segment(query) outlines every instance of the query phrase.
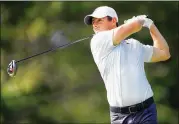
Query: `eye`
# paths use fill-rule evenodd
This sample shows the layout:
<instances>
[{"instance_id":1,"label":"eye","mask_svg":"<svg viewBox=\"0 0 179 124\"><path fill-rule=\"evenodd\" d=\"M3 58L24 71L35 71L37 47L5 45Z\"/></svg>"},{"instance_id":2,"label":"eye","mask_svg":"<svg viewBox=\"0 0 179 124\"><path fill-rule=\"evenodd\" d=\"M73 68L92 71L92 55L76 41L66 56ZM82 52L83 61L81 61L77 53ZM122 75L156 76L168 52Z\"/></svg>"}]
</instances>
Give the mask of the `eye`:
<instances>
[{"instance_id":1,"label":"eye","mask_svg":"<svg viewBox=\"0 0 179 124\"><path fill-rule=\"evenodd\" d=\"M98 23L104 20L102 19L92 19L92 24L96 23L94 22Z\"/></svg>"}]
</instances>

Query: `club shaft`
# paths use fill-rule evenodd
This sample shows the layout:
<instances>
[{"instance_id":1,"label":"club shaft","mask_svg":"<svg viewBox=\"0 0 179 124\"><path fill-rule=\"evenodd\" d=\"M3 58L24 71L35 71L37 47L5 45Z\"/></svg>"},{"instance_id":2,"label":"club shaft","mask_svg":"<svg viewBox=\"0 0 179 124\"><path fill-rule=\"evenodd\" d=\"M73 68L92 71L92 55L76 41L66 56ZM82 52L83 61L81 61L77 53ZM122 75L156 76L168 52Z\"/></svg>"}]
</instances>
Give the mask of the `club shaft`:
<instances>
[{"instance_id":1,"label":"club shaft","mask_svg":"<svg viewBox=\"0 0 179 124\"><path fill-rule=\"evenodd\" d=\"M60 49L65 48L71 45L79 42L90 38L94 35L92 35L75 41L73 42L62 45L55 47L52 48L37 54L30 56L20 60L19 60L14 63L20 63L18 62L24 61L31 58L44 54L55 50L59 48L62 48Z\"/></svg>"}]
</instances>

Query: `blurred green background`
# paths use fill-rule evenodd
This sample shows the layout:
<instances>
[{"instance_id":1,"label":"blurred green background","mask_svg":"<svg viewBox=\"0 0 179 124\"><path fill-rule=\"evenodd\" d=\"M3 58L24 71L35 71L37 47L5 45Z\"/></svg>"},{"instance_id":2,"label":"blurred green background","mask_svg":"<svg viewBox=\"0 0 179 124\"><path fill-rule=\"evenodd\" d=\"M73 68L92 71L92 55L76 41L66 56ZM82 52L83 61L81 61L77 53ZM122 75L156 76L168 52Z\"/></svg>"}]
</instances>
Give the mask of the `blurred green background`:
<instances>
[{"instance_id":1,"label":"blurred green background","mask_svg":"<svg viewBox=\"0 0 179 124\"><path fill-rule=\"evenodd\" d=\"M12 59L18 60L23 58L48 49L57 45L61 45L87 36L93 33L91 27L84 24L83 19L86 14L90 14L96 7L103 5L111 6L115 9L119 17L119 23L122 24L125 20L137 15L146 14L152 18L160 31L168 42L172 56L170 60L153 64L149 63L145 65L146 73L154 92L154 96L157 106L159 124L178 124L178 105L179 101L177 76L178 72L177 64L178 44L179 39L178 34L179 23L178 10L178 2L96 2L92 2L1 2L1 84L1 122L7 123L11 122L16 123L51 124L66 123L110 123L109 108L106 96L106 91L103 82L91 55L89 44L91 40L87 40L62 50L57 50L53 52L27 60L19 64L17 74L15 78L9 77L6 72L7 66ZM143 28L141 31L131 36L137 39L143 43L152 45L153 43L148 30Z\"/></svg>"}]
</instances>

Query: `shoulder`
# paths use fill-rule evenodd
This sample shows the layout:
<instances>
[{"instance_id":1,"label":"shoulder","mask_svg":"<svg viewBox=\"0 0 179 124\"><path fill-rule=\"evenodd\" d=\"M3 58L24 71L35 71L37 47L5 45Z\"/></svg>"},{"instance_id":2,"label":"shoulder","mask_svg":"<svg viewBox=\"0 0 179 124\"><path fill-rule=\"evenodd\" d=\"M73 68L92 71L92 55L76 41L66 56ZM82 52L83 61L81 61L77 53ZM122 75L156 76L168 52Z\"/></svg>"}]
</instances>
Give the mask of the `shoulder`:
<instances>
[{"instance_id":1,"label":"shoulder","mask_svg":"<svg viewBox=\"0 0 179 124\"><path fill-rule=\"evenodd\" d=\"M113 30L108 30L106 31L102 31L97 33L93 36L92 40L104 40L108 37L112 35Z\"/></svg>"},{"instance_id":2,"label":"shoulder","mask_svg":"<svg viewBox=\"0 0 179 124\"><path fill-rule=\"evenodd\" d=\"M132 44L134 46L140 46L141 44L139 40L132 38L130 38L126 40L126 42Z\"/></svg>"},{"instance_id":3,"label":"shoulder","mask_svg":"<svg viewBox=\"0 0 179 124\"><path fill-rule=\"evenodd\" d=\"M136 50L141 48L142 45L139 40L132 38L128 38L130 39L125 40L126 43L131 45L131 48Z\"/></svg>"},{"instance_id":4,"label":"shoulder","mask_svg":"<svg viewBox=\"0 0 179 124\"><path fill-rule=\"evenodd\" d=\"M99 46L113 42L112 41L112 32L111 34L112 30L107 30L109 31L103 31L96 34L95 34L91 40L91 44L90 42L91 46L95 47L93 46Z\"/></svg>"}]
</instances>

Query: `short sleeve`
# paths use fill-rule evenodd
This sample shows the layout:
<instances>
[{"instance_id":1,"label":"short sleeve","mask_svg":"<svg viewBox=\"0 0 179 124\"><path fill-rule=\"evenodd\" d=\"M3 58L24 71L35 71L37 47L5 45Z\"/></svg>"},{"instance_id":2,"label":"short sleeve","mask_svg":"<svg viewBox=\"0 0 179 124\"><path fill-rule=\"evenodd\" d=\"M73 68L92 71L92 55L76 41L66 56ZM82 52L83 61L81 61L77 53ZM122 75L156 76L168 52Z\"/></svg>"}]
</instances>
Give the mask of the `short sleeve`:
<instances>
[{"instance_id":1,"label":"short sleeve","mask_svg":"<svg viewBox=\"0 0 179 124\"><path fill-rule=\"evenodd\" d=\"M94 56L98 59L102 59L103 58L109 54L115 46L113 44L113 39L112 41L113 37L112 39L113 35L113 30L108 30L110 31L105 31L97 33L92 39L91 42L91 49L93 56Z\"/></svg>"},{"instance_id":2,"label":"short sleeve","mask_svg":"<svg viewBox=\"0 0 179 124\"><path fill-rule=\"evenodd\" d=\"M149 45L143 45L142 43L142 50L143 54L144 62L150 62L153 54L153 46Z\"/></svg>"},{"instance_id":3,"label":"short sleeve","mask_svg":"<svg viewBox=\"0 0 179 124\"><path fill-rule=\"evenodd\" d=\"M142 57L143 61L146 62L150 62L153 54L153 46L149 45L146 45L141 43L137 40L134 39L132 40L136 42L134 42L137 47L136 47L139 51L140 57Z\"/></svg>"}]
</instances>

